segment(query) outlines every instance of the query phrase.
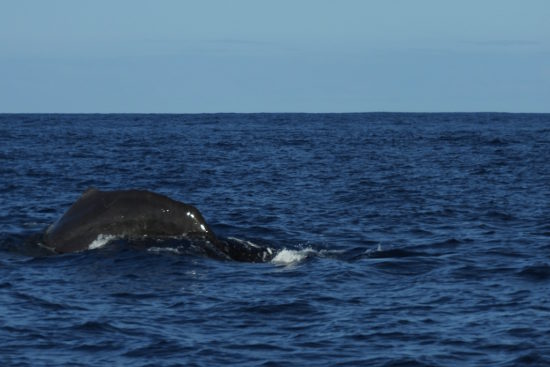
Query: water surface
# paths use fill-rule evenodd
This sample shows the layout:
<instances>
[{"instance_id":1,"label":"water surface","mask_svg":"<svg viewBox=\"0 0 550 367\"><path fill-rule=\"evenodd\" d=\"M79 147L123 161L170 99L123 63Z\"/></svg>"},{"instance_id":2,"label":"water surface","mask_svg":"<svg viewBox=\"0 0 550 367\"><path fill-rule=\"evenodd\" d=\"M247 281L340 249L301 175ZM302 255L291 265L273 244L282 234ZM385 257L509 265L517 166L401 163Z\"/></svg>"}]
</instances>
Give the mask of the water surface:
<instances>
[{"instance_id":1,"label":"water surface","mask_svg":"<svg viewBox=\"0 0 550 367\"><path fill-rule=\"evenodd\" d=\"M203 115L44 115L0 115L0 364L21 366L100 365L140 366L211 365L267 366L340 365L399 366L505 366L550 365L550 114L225 114ZM51 256L37 245L37 234L59 217L90 185L106 190L132 188L148 189L197 206L218 235L273 248L280 253L275 261L257 264L222 261L181 250L177 245L139 248L121 239L100 248L79 253Z\"/></svg>"}]
</instances>

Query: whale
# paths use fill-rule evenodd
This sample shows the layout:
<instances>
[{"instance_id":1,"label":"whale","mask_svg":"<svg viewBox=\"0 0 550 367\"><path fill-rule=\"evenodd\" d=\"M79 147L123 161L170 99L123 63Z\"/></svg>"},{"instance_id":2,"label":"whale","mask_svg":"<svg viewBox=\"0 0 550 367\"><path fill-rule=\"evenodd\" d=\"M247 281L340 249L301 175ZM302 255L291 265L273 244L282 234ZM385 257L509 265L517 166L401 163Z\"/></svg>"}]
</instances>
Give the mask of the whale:
<instances>
[{"instance_id":1,"label":"whale","mask_svg":"<svg viewBox=\"0 0 550 367\"><path fill-rule=\"evenodd\" d=\"M42 237L42 245L56 253L70 253L88 250L93 242L102 236L106 238L124 238L130 240L149 238L160 239L165 238L184 237L200 244L209 256L240 261L257 262L266 261L273 257L270 249L257 246L244 245L245 242L237 242L218 239L198 209L193 206L150 191L133 189L127 190L104 191L94 188L89 188L69 208L59 219L45 230Z\"/></svg>"}]
</instances>

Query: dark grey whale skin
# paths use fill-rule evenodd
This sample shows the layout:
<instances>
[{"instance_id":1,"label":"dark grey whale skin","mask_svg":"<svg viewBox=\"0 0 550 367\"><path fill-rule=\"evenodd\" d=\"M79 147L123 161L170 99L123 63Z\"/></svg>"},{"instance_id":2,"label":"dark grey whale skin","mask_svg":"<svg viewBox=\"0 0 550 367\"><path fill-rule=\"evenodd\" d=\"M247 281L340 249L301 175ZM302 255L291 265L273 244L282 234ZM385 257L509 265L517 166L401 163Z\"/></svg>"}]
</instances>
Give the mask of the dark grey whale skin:
<instances>
[{"instance_id":1,"label":"dark grey whale skin","mask_svg":"<svg viewBox=\"0 0 550 367\"><path fill-rule=\"evenodd\" d=\"M100 234L133 239L141 239L145 236L152 238L183 236L197 241L206 255L213 258L246 262L268 262L276 255L271 249L248 244L243 242L218 239L196 207L175 200L163 195L144 190L101 191L91 187L75 202L61 218L43 233L42 242L46 247L57 253L67 253L87 250L89 246Z\"/></svg>"},{"instance_id":2,"label":"dark grey whale skin","mask_svg":"<svg viewBox=\"0 0 550 367\"><path fill-rule=\"evenodd\" d=\"M92 188L84 192L80 198L76 201L60 219L46 230L43 236L44 244L58 253L66 253L86 250L89 246L100 234L131 238L136 238L146 236L154 237L173 236L199 236L209 241L222 252L228 251L226 243L219 241L204 219L200 212L193 206L180 202L159 194L143 190L102 191Z\"/></svg>"}]
</instances>

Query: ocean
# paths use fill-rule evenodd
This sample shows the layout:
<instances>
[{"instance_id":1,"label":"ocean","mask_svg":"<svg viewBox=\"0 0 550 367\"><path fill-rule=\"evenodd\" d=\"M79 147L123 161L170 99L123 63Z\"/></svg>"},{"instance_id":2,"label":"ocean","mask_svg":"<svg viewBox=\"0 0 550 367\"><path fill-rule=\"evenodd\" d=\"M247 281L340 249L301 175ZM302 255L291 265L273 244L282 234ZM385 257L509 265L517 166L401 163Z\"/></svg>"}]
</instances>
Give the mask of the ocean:
<instances>
[{"instance_id":1,"label":"ocean","mask_svg":"<svg viewBox=\"0 0 550 367\"><path fill-rule=\"evenodd\" d=\"M550 365L550 114L451 113L441 114L362 113L354 114L74 114L0 114L0 365L6 366L546 366ZM252 263L217 259L189 249L184 240L161 241L153 246L138 246L125 238L115 238L96 249L57 255L41 246L41 233L90 187L106 190L141 189L153 191L196 206L219 237L271 249L277 255L266 262Z\"/></svg>"}]
</instances>

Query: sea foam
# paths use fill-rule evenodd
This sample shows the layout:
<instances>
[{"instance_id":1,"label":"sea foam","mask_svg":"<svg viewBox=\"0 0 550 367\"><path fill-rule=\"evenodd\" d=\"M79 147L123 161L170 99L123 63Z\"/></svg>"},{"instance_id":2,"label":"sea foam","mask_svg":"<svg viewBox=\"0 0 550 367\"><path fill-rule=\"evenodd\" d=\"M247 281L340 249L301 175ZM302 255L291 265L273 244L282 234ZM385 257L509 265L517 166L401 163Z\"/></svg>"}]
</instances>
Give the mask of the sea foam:
<instances>
[{"instance_id":1,"label":"sea foam","mask_svg":"<svg viewBox=\"0 0 550 367\"><path fill-rule=\"evenodd\" d=\"M109 235L99 234L97 238L88 246L88 249L97 249L102 247L106 245L107 243L116 238L117 237L113 235Z\"/></svg>"},{"instance_id":2,"label":"sea foam","mask_svg":"<svg viewBox=\"0 0 550 367\"><path fill-rule=\"evenodd\" d=\"M288 265L297 263L303 260L316 252L313 248L306 248L301 250L294 250L284 249L278 252L276 256L270 261L276 265Z\"/></svg>"}]
</instances>

